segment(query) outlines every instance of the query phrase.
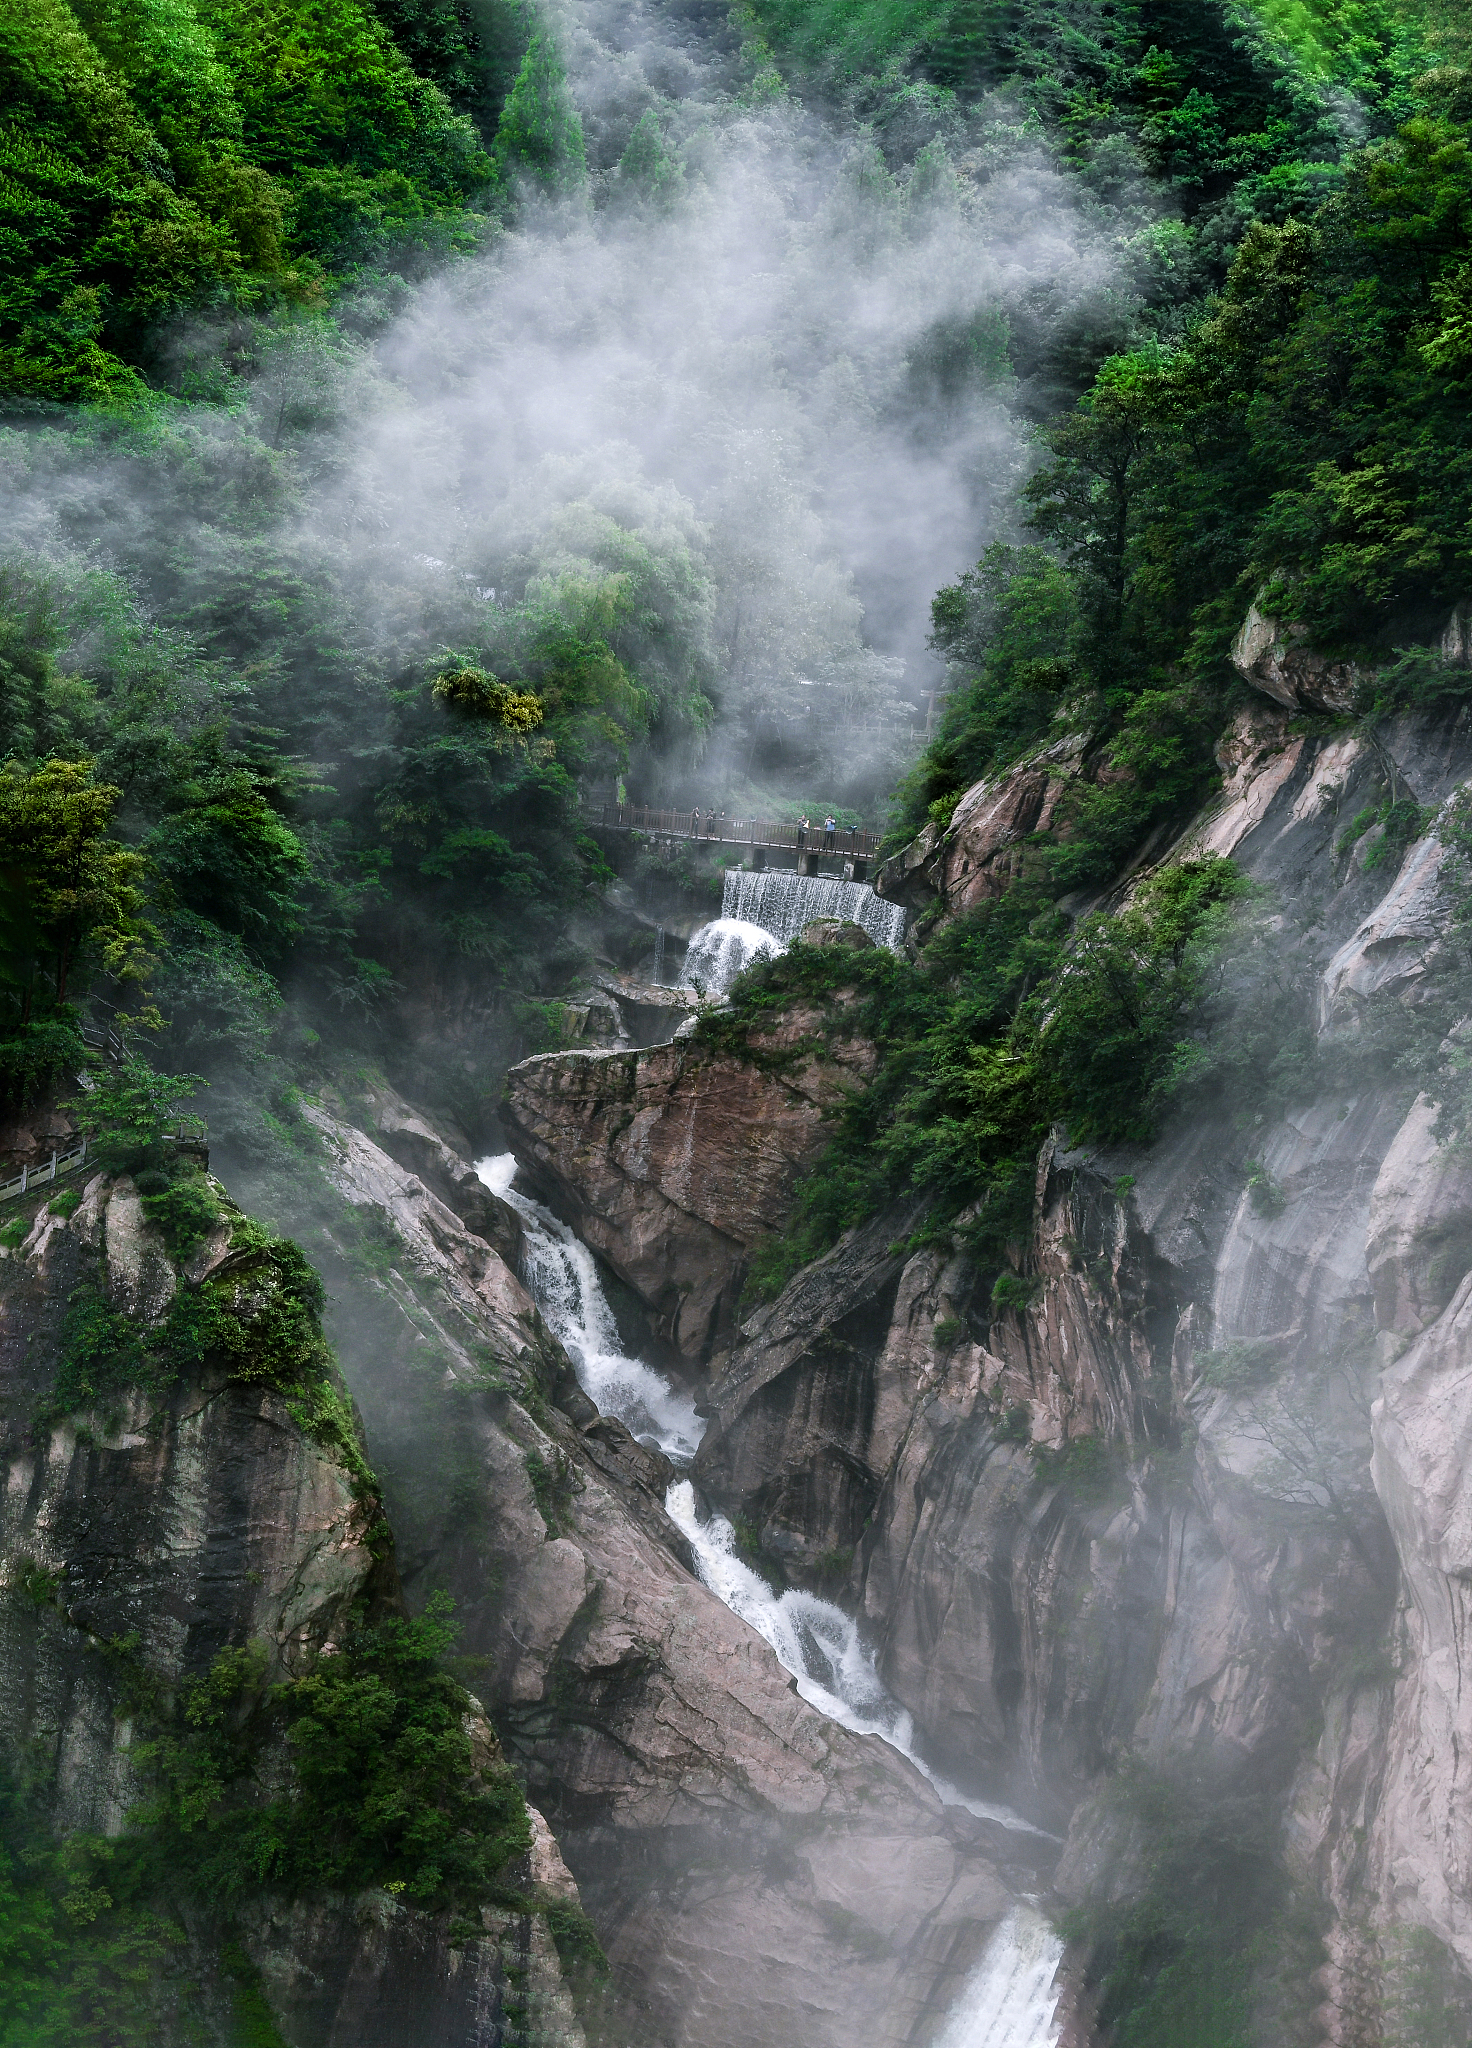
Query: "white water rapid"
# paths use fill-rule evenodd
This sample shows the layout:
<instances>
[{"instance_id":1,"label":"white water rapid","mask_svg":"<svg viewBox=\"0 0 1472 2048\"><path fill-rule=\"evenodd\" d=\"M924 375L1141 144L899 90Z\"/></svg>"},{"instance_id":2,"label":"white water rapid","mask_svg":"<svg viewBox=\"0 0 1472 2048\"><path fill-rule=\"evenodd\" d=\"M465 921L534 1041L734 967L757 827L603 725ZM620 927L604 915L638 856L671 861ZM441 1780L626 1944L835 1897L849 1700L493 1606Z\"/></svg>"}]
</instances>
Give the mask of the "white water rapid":
<instances>
[{"instance_id":1,"label":"white water rapid","mask_svg":"<svg viewBox=\"0 0 1472 2048\"><path fill-rule=\"evenodd\" d=\"M766 1641L809 1705L856 1733L878 1735L908 1759L930 1782L942 1801L1019 1831L1042 1833L1006 1807L968 1796L932 1770L915 1749L912 1717L885 1689L855 1621L833 1603L795 1589L779 1595L737 1555L733 1526L717 1513L700 1522L692 1482L678 1479L667 1492L666 1511L690 1541L702 1582ZM525 1227L524 1277L546 1321L570 1354L581 1386L602 1412L615 1415L638 1437L683 1466L693 1459L706 1425L689 1397L676 1391L659 1372L623 1352L592 1254L566 1225L514 1186L515 1155L483 1157L475 1166L482 1183L516 1209ZM1056 1995L1050 1988L1063 1949L1046 1920L1032 1908L1020 1905L999 1924L934 2048L1052 2048Z\"/></svg>"},{"instance_id":2,"label":"white water rapid","mask_svg":"<svg viewBox=\"0 0 1472 2048\"><path fill-rule=\"evenodd\" d=\"M797 1679L799 1694L826 1715L858 1733L878 1735L908 1759L934 1787L942 1801L1019 1831L1042 1833L1010 1809L969 1796L935 1773L914 1748L913 1718L885 1689L855 1621L830 1601L796 1589L776 1596L763 1578L737 1555L734 1528L723 1515L713 1514L703 1523L698 1520L693 1485L683 1480L670 1488L665 1509L690 1540L702 1581L766 1640L781 1664Z\"/></svg>"},{"instance_id":3,"label":"white water rapid","mask_svg":"<svg viewBox=\"0 0 1472 2048\"><path fill-rule=\"evenodd\" d=\"M705 1426L690 1398L676 1391L661 1374L625 1354L619 1342L616 1320L602 1288L592 1253L563 1222L512 1185L517 1163L510 1153L478 1160L475 1170L483 1183L515 1209L525 1225L524 1277L546 1322L569 1353L581 1386L601 1412L620 1419L637 1439L658 1448L676 1464L686 1464L693 1458Z\"/></svg>"},{"instance_id":4,"label":"white water rapid","mask_svg":"<svg viewBox=\"0 0 1472 2048\"><path fill-rule=\"evenodd\" d=\"M759 872L728 868L725 878L721 920L740 920L755 925L787 945L812 920L834 918L858 923L878 944L897 951L903 940L906 921L905 907L879 899L869 884L775 870Z\"/></svg>"},{"instance_id":5,"label":"white water rapid","mask_svg":"<svg viewBox=\"0 0 1472 2048\"><path fill-rule=\"evenodd\" d=\"M1000 1922L934 2048L1050 2048L1057 2039L1056 2009L1059 1995L1054 1982L1064 1946L1046 1918L1032 1906L1021 1903Z\"/></svg>"},{"instance_id":6,"label":"white water rapid","mask_svg":"<svg viewBox=\"0 0 1472 2048\"><path fill-rule=\"evenodd\" d=\"M778 955L784 950L783 944L761 925L725 915L700 928L690 941L681 978L683 985L698 989L705 996L725 996L738 974L757 960Z\"/></svg>"}]
</instances>

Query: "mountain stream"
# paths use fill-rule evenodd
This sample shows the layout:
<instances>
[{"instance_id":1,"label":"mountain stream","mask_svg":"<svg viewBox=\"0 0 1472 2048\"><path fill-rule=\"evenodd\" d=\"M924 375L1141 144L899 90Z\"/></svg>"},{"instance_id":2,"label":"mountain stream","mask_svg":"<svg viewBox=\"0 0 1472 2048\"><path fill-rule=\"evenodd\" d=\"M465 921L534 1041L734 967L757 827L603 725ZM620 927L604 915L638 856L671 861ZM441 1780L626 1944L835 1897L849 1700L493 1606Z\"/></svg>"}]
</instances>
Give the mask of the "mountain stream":
<instances>
[{"instance_id":1,"label":"mountain stream","mask_svg":"<svg viewBox=\"0 0 1472 2048\"><path fill-rule=\"evenodd\" d=\"M807 1703L854 1733L877 1735L907 1758L945 1802L1012 1829L1040 1833L1012 1810L969 1795L935 1773L915 1749L912 1717L886 1690L854 1620L833 1603L796 1588L778 1594L737 1553L734 1528L719 1512L701 1518L692 1481L678 1478L667 1491L666 1511L690 1541L702 1583L764 1639ZM639 1440L660 1450L678 1467L692 1463L705 1427L692 1399L650 1366L625 1354L591 1251L549 1210L515 1187L516 1158L510 1153L480 1159L475 1169L485 1186L515 1209L524 1226L523 1276L542 1314L573 1362L581 1386L601 1412L617 1416ZM1054 1979L1063 1945L1041 1913L1022 1903L998 1925L934 2048L1048 2048L1056 2040Z\"/></svg>"}]
</instances>

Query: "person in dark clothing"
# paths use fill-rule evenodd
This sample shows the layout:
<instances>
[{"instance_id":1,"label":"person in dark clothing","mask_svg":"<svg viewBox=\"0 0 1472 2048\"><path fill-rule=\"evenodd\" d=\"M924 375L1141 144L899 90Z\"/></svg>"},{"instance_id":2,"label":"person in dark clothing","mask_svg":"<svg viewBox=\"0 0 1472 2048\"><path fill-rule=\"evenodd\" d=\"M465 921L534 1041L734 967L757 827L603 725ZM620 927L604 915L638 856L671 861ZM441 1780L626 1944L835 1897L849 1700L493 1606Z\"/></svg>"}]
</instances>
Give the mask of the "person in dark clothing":
<instances>
[{"instance_id":1,"label":"person in dark clothing","mask_svg":"<svg viewBox=\"0 0 1472 2048\"><path fill-rule=\"evenodd\" d=\"M804 815L798 823L796 842L798 849L803 849L806 845L809 822Z\"/></svg>"}]
</instances>

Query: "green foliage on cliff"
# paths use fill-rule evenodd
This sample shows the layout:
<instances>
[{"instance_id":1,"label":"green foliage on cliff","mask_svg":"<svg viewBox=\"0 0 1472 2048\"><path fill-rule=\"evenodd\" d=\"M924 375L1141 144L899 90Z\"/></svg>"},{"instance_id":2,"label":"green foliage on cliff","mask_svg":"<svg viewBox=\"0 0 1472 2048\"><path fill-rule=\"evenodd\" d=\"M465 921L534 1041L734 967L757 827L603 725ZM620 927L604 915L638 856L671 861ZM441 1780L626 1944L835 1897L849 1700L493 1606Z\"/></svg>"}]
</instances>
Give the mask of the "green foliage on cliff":
<instances>
[{"instance_id":1,"label":"green foliage on cliff","mask_svg":"<svg viewBox=\"0 0 1472 2048\"><path fill-rule=\"evenodd\" d=\"M442 1596L419 1619L352 1620L334 1654L321 1656L299 1676L268 1685L259 1648L226 1649L171 1702L139 1661L134 1643L113 1644L108 1653L138 1734L131 1755L148 1792L115 1840L77 1834L56 1846L46 1832L46 1784L0 1772L0 2043L5 2048L50 2048L89 2040L121 2047L198 2039L205 2015L180 1965L217 1939L236 2015L268 2028L271 2018L242 1952L228 1938L231 1914L249 1899L384 1889L405 1903L460 1915L465 1935L480 1933L479 1906L525 1904L504 1886L505 1867L526 1853L532 1839L522 1795L492 1743L478 1755L466 1726L473 1702L443 1664L458 1633Z\"/></svg>"},{"instance_id":2,"label":"green foliage on cliff","mask_svg":"<svg viewBox=\"0 0 1472 2048\"><path fill-rule=\"evenodd\" d=\"M419 1619L356 1620L333 1653L319 1657L300 1677L266 1686L260 1656L248 1648L223 1651L184 1695L182 1716L156 1720L139 1760L153 1793L130 1818L142 1881L167 1896L210 1898L226 1909L263 1890L299 1895L383 1887L418 1907L469 1910L499 1897L502 1870L531 1846L525 1805L510 1771L492 1747L478 1760L465 1725L471 1699L442 1666L458 1634L447 1596L437 1595ZM291 1785L283 1795L262 1799L256 1772L266 1745L284 1741L291 1766Z\"/></svg>"},{"instance_id":3,"label":"green foliage on cliff","mask_svg":"<svg viewBox=\"0 0 1472 2048\"><path fill-rule=\"evenodd\" d=\"M122 790L97 780L91 761L52 757L32 766L10 757L0 768L0 1106L28 1104L85 1056L69 991L103 971L119 986L141 980L151 964L148 948L159 934L144 916L144 862L108 831Z\"/></svg>"},{"instance_id":4,"label":"green foliage on cliff","mask_svg":"<svg viewBox=\"0 0 1472 2048\"><path fill-rule=\"evenodd\" d=\"M1023 872L1006 895L953 926L913 965L889 953L800 947L749 970L732 991L732 1011L701 1020L702 1041L762 1062L748 1035L797 997L825 1001L825 1030L874 1038L883 1053L874 1083L833 1113L833 1142L799 1187L797 1217L783 1237L759 1248L752 1264L752 1289L768 1297L847 1229L890 1204L926 1198L935 1224L956 1220L979 1257L999 1267L1030 1225L1038 1148L1055 1124L1077 1139L1107 1144L1147 1141L1173 1109L1228 1101L1240 1116L1276 1098L1296 991L1275 978L1272 944L1258 917L1258 897L1230 862L1215 857L1164 867L1143 883L1128 909L1072 925L1053 908L1048 861ZM1028 1290L1023 1280L997 1298L998 1310L1018 1306Z\"/></svg>"},{"instance_id":5,"label":"green foliage on cliff","mask_svg":"<svg viewBox=\"0 0 1472 2048\"><path fill-rule=\"evenodd\" d=\"M1099 1990L1098 2021L1120 2048L1250 2048L1267 2039L1287 2047L1312 2040L1313 1976L1324 1955L1312 1913L1296 1900L1279 1860L1278 1817L1271 1800L1170 1779L1133 1764L1117 1774L1105 1795L1105 1809L1140 1874L1128 1902L1094 1902L1066 1917L1065 1933L1090 1945L1090 1974Z\"/></svg>"},{"instance_id":6,"label":"green foliage on cliff","mask_svg":"<svg viewBox=\"0 0 1472 2048\"><path fill-rule=\"evenodd\" d=\"M918 830L933 806L1042 741L1084 731L1101 747L1113 788L1080 797L1084 816L1060 820L1059 834L1087 840L1090 817L1112 803L1140 833L1186 798L1235 686L1225 652L1250 603L1306 625L1319 647L1368 657L1385 671L1367 716L1410 702L1433 704L1465 690L1465 678L1428 652L1395 652L1438 631L1472 578L1472 348L1465 301L1472 268L1472 81L1448 69L1421 81L1421 108L1392 134L1348 158L1336 193L1303 217L1251 225L1219 293L1178 343L1109 358L1076 408L1040 432L1045 461L1024 492L1041 546L991 548L976 569L936 597L934 638L956 685L938 738L902 791L894 839Z\"/></svg>"},{"instance_id":7,"label":"green foliage on cliff","mask_svg":"<svg viewBox=\"0 0 1472 2048\"><path fill-rule=\"evenodd\" d=\"M267 1386L283 1396L296 1424L345 1470L365 1498L373 1497L375 1482L366 1462L349 1398L320 1324L326 1298L321 1280L298 1246L237 1215L226 1256L197 1284L180 1277L162 1318L150 1326L110 1305L99 1276L76 1287L69 1303L58 1370L40 1419L47 1421L88 1411L105 1413L124 1394L137 1389L161 1403L180 1382L202 1384L217 1376L238 1384ZM176 1253L185 1253L221 1219L224 1204L202 1173L171 1180L142 1203L173 1237Z\"/></svg>"}]
</instances>

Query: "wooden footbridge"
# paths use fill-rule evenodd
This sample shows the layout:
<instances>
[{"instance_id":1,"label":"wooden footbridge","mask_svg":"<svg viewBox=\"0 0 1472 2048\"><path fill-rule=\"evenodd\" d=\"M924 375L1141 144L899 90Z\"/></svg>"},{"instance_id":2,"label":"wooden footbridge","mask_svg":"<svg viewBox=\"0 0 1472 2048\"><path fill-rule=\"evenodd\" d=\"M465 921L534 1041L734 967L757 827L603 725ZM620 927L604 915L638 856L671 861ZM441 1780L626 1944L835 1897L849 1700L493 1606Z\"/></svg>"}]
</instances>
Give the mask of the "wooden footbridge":
<instances>
[{"instance_id":1,"label":"wooden footbridge","mask_svg":"<svg viewBox=\"0 0 1472 2048\"><path fill-rule=\"evenodd\" d=\"M828 832L821 821L807 825L727 817L726 813L703 808L684 811L658 810L642 806L608 803L590 806L584 813L585 823L596 829L638 832L654 837L742 849L750 853L750 865L757 870L765 866L769 855L793 854L798 868L816 872L816 862L825 855L853 863L853 879L863 879L882 841L882 833L861 827L837 827Z\"/></svg>"}]
</instances>

